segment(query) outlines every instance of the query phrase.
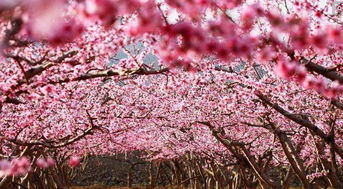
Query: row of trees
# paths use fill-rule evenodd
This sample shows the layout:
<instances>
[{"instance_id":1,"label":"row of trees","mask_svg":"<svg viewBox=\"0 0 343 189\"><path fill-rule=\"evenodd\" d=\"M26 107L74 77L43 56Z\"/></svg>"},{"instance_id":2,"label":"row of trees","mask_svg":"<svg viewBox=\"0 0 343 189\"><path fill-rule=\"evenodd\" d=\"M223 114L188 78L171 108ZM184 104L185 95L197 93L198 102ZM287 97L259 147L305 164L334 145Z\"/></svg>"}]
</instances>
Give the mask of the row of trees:
<instances>
[{"instance_id":1,"label":"row of trees","mask_svg":"<svg viewBox=\"0 0 343 189\"><path fill-rule=\"evenodd\" d=\"M114 154L123 152L144 151L146 158L156 161L179 160L181 164L193 158L197 166L181 166L182 172L187 172L189 181L183 182L174 176L176 184L186 184L200 176L203 180L191 186L196 187L205 182L207 177L218 182L217 186L227 184L233 188L245 187L286 188L292 183L299 182L305 188L315 188L321 186L342 187L343 141L342 118L343 103L341 98L343 77L341 70L343 36L340 13L333 11L337 2L323 0L316 2L285 0L268 1L174 0L159 1L121 0L58 0L54 1L34 0L0 1L1 50L0 79L0 155L4 159L22 162L24 156L28 158L30 166L18 176L17 163L13 163L9 166L0 166L2 175L1 187L54 187L59 188L67 183L68 168L64 162L73 157L69 164L74 166L78 164L77 158L89 154ZM48 169L37 159L55 158L56 164ZM212 164L212 173L205 177L203 172ZM113 59L119 54L126 55L118 60ZM215 171L227 168L225 172Z\"/></svg>"}]
</instances>

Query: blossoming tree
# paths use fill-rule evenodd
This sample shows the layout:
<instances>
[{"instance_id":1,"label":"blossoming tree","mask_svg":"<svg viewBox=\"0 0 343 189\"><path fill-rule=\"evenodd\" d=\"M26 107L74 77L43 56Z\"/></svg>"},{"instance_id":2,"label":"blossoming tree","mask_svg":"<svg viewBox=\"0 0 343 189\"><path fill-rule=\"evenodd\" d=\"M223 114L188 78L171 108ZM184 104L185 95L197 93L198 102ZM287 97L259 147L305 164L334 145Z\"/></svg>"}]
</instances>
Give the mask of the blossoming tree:
<instances>
[{"instance_id":1,"label":"blossoming tree","mask_svg":"<svg viewBox=\"0 0 343 189\"><path fill-rule=\"evenodd\" d=\"M278 0L272 1L210 0L58 0L54 1L34 0L0 1L1 70L0 75L0 139L1 143L0 154L3 159L0 164L1 186L25 185L42 189L49 179L49 187L62 187L56 176L63 171L62 161L68 158L70 167L77 167L83 154L113 154L122 152L145 151L147 158L158 161L188 157L188 161L195 161L199 168L190 166L187 172L190 186L196 188L201 184L210 186L214 179L218 186L228 185L233 188L241 187L286 188L293 182L300 182L305 189L320 186L342 187L343 142L342 117L343 103L341 98L343 78L341 66L343 41L342 24L339 11L332 15L335 1ZM176 184L184 183L181 177L174 177ZM119 60L115 60L118 54L126 54ZM35 180L39 172L43 182Z\"/></svg>"}]
</instances>

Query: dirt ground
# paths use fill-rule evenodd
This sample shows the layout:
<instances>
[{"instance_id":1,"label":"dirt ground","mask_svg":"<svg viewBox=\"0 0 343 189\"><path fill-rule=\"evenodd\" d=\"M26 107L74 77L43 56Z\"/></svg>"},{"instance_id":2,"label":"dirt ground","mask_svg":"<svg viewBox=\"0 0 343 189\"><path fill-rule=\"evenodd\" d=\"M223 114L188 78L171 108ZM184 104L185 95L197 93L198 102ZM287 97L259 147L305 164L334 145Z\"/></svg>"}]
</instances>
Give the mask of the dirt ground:
<instances>
[{"instance_id":1,"label":"dirt ground","mask_svg":"<svg viewBox=\"0 0 343 189\"><path fill-rule=\"evenodd\" d=\"M151 187L138 187L140 186L134 187L112 187L100 186L97 185L93 186L88 186L84 187L82 186L78 186L67 188L70 189L152 189ZM178 187L155 187L154 189L182 189L184 188Z\"/></svg>"},{"instance_id":2,"label":"dirt ground","mask_svg":"<svg viewBox=\"0 0 343 189\"><path fill-rule=\"evenodd\" d=\"M185 189L181 187L157 187L153 188L147 187L112 187L96 186L89 186L85 187L75 186L77 187L72 187L67 189ZM291 187L288 189L303 189L300 187ZM334 189L332 188L327 188L330 189Z\"/></svg>"},{"instance_id":3,"label":"dirt ground","mask_svg":"<svg viewBox=\"0 0 343 189\"><path fill-rule=\"evenodd\" d=\"M67 189L152 189L151 187L110 187L100 186L94 185L96 186L89 186L85 187L77 186L69 188ZM153 189L183 189L185 188L177 187L156 187L154 188ZM301 189L301 187L291 187L288 189ZM330 189L329 187L328 189Z\"/></svg>"}]
</instances>

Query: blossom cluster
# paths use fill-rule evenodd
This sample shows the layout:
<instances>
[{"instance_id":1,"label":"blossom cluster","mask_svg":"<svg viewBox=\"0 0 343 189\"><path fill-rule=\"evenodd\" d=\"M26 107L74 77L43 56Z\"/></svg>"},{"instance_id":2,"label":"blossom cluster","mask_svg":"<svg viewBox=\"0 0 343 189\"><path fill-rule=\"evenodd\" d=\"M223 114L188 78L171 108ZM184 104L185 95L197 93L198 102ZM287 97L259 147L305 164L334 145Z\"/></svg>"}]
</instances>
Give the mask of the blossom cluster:
<instances>
[{"instance_id":1,"label":"blossom cluster","mask_svg":"<svg viewBox=\"0 0 343 189\"><path fill-rule=\"evenodd\" d=\"M0 177L13 176L23 176L27 174L31 169L31 163L29 159L25 157L21 157L21 158L14 159L10 161L8 160L1 160L0 163Z\"/></svg>"}]
</instances>

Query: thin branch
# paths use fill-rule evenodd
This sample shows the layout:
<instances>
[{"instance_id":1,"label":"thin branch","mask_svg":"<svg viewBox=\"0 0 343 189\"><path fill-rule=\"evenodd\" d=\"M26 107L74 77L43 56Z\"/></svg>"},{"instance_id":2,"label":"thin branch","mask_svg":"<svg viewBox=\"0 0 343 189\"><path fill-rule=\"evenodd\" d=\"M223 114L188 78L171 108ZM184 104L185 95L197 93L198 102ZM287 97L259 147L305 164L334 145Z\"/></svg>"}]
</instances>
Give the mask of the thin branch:
<instances>
[{"instance_id":1,"label":"thin branch","mask_svg":"<svg viewBox=\"0 0 343 189\"><path fill-rule=\"evenodd\" d=\"M139 75L153 75L165 73L169 71L169 69L168 68L164 68L160 70L147 70L143 68L138 68L140 69L136 69L120 70L110 69L102 71L94 72L83 74L78 77L74 78L69 78L61 80L54 81L50 81L49 84L58 84L71 82L75 81L79 81L91 79L104 77L119 76Z\"/></svg>"}]
</instances>

